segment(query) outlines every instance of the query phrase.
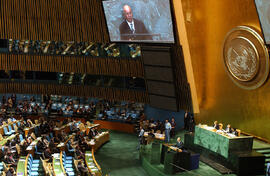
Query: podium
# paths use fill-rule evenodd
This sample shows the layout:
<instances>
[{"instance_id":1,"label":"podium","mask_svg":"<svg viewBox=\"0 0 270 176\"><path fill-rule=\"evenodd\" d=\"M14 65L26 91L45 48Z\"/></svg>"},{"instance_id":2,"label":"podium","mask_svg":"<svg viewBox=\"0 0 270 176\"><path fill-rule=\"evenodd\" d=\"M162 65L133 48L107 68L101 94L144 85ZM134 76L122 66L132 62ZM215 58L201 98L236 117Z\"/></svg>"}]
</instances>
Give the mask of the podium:
<instances>
[{"instance_id":1,"label":"podium","mask_svg":"<svg viewBox=\"0 0 270 176\"><path fill-rule=\"evenodd\" d=\"M180 172L192 170L200 168L199 167L199 162L200 154L186 151L182 152L178 152L173 150L168 150L169 148L170 147L166 145L162 145L161 159L161 163L164 163L164 172L167 174L175 174L176 172Z\"/></svg>"},{"instance_id":2,"label":"podium","mask_svg":"<svg viewBox=\"0 0 270 176\"><path fill-rule=\"evenodd\" d=\"M153 164L159 164L160 162L160 143L152 143L152 146L150 158L150 163Z\"/></svg>"}]
</instances>

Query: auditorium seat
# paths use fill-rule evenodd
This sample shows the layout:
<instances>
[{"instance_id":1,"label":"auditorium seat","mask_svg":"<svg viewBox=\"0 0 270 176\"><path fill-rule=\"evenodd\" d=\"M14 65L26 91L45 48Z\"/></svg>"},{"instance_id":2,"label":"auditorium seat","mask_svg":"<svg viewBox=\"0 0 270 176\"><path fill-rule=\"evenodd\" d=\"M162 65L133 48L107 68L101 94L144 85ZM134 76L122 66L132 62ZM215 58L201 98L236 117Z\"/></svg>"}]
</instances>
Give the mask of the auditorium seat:
<instances>
[{"instance_id":1,"label":"auditorium seat","mask_svg":"<svg viewBox=\"0 0 270 176\"><path fill-rule=\"evenodd\" d=\"M10 131L12 135L13 134L15 133L14 129L13 131L11 125L8 125L9 133Z\"/></svg>"},{"instance_id":2,"label":"auditorium seat","mask_svg":"<svg viewBox=\"0 0 270 176\"><path fill-rule=\"evenodd\" d=\"M17 128L16 123L14 123L13 126L15 132L19 131L18 130L18 126Z\"/></svg>"},{"instance_id":3,"label":"auditorium seat","mask_svg":"<svg viewBox=\"0 0 270 176\"><path fill-rule=\"evenodd\" d=\"M66 145L67 145L68 152L73 153L75 151L74 148L71 147L70 142L69 140Z\"/></svg>"},{"instance_id":4,"label":"auditorium seat","mask_svg":"<svg viewBox=\"0 0 270 176\"><path fill-rule=\"evenodd\" d=\"M22 135L23 134L19 134L20 143L21 142L24 140L24 139Z\"/></svg>"},{"instance_id":5,"label":"auditorium seat","mask_svg":"<svg viewBox=\"0 0 270 176\"><path fill-rule=\"evenodd\" d=\"M40 152L38 152L37 147L37 145L35 145L35 154L38 155L42 155L42 153Z\"/></svg>"},{"instance_id":6,"label":"auditorium seat","mask_svg":"<svg viewBox=\"0 0 270 176\"><path fill-rule=\"evenodd\" d=\"M75 176L74 170L73 167L73 163L72 165L73 161L73 157L69 156L66 156L66 153L64 152L63 151L62 158L63 165L66 171L69 176Z\"/></svg>"},{"instance_id":7,"label":"auditorium seat","mask_svg":"<svg viewBox=\"0 0 270 176\"><path fill-rule=\"evenodd\" d=\"M4 133L5 135L9 136L13 133L8 131L6 125L4 128L3 126Z\"/></svg>"},{"instance_id":8,"label":"auditorium seat","mask_svg":"<svg viewBox=\"0 0 270 176\"><path fill-rule=\"evenodd\" d=\"M38 171L39 163L33 163L37 161L35 160L33 160L33 158L31 154L29 154L29 156L27 164L27 175L32 176L37 176L40 174L36 171Z\"/></svg>"}]
</instances>

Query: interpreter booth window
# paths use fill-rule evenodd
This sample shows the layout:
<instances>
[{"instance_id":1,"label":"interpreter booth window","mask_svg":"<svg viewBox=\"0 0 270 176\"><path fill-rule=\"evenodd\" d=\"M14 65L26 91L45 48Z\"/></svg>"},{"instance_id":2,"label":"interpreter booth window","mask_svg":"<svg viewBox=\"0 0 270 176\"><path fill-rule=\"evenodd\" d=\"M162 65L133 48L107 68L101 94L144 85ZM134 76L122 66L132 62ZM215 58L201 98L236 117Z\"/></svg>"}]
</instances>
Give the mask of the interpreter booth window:
<instances>
[{"instance_id":1,"label":"interpreter booth window","mask_svg":"<svg viewBox=\"0 0 270 176\"><path fill-rule=\"evenodd\" d=\"M104 79L104 86L107 87L123 88L124 88L124 81L123 77L111 76L105 76L103 77Z\"/></svg>"},{"instance_id":2,"label":"interpreter booth window","mask_svg":"<svg viewBox=\"0 0 270 176\"><path fill-rule=\"evenodd\" d=\"M0 70L0 79L9 79L9 73L4 70Z\"/></svg>"},{"instance_id":3,"label":"interpreter booth window","mask_svg":"<svg viewBox=\"0 0 270 176\"><path fill-rule=\"evenodd\" d=\"M13 79L23 79L24 77L24 73L21 71L10 71L10 78Z\"/></svg>"},{"instance_id":4,"label":"interpreter booth window","mask_svg":"<svg viewBox=\"0 0 270 176\"><path fill-rule=\"evenodd\" d=\"M126 80L126 88L129 89L145 90L145 80L141 78L133 77L127 77Z\"/></svg>"},{"instance_id":5,"label":"interpreter booth window","mask_svg":"<svg viewBox=\"0 0 270 176\"><path fill-rule=\"evenodd\" d=\"M93 86L101 86L103 85L102 80L100 75L86 75L84 80L84 84L86 85Z\"/></svg>"}]
</instances>

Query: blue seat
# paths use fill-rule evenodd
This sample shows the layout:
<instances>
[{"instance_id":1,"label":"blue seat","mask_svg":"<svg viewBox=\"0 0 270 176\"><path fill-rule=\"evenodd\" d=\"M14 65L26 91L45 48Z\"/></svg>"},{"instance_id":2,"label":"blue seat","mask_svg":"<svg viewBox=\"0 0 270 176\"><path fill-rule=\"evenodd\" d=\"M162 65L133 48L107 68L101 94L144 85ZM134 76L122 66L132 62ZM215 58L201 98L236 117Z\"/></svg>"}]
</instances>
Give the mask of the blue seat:
<instances>
[{"instance_id":1,"label":"blue seat","mask_svg":"<svg viewBox=\"0 0 270 176\"><path fill-rule=\"evenodd\" d=\"M32 168L38 168L39 167L39 163L37 164L32 164Z\"/></svg>"},{"instance_id":2,"label":"blue seat","mask_svg":"<svg viewBox=\"0 0 270 176\"><path fill-rule=\"evenodd\" d=\"M17 122L19 128L21 125L20 121Z\"/></svg>"},{"instance_id":3,"label":"blue seat","mask_svg":"<svg viewBox=\"0 0 270 176\"><path fill-rule=\"evenodd\" d=\"M51 140L49 136L46 136L47 139L50 143L50 139Z\"/></svg>"},{"instance_id":4,"label":"blue seat","mask_svg":"<svg viewBox=\"0 0 270 176\"><path fill-rule=\"evenodd\" d=\"M74 162L71 160L67 160L66 158L65 163L66 164L72 164Z\"/></svg>"},{"instance_id":5,"label":"blue seat","mask_svg":"<svg viewBox=\"0 0 270 176\"><path fill-rule=\"evenodd\" d=\"M39 168L37 167L33 167L32 166L31 171L38 171Z\"/></svg>"},{"instance_id":6,"label":"blue seat","mask_svg":"<svg viewBox=\"0 0 270 176\"><path fill-rule=\"evenodd\" d=\"M50 133L50 138L53 138L53 133Z\"/></svg>"},{"instance_id":7,"label":"blue seat","mask_svg":"<svg viewBox=\"0 0 270 176\"><path fill-rule=\"evenodd\" d=\"M73 167L72 164L65 164L65 168L72 168Z\"/></svg>"},{"instance_id":8,"label":"blue seat","mask_svg":"<svg viewBox=\"0 0 270 176\"><path fill-rule=\"evenodd\" d=\"M9 136L9 135L13 134L12 133L8 131L6 127L4 127L3 126L4 134Z\"/></svg>"},{"instance_id":9,"label":"blue seat","mask_svg":"<svg viewBox=\"0 0 270 176\"><path fill-rule=\"evenodd\" d=\"M15 131L11 129L13 128L9 125L8 126L9 132L11 132L11 134L15 133Z\"/></svg>"},{"instance_id":10,"label":"blue seat","mask_svg":"<svg viewBox=\"0 0 270 176\"><path fill-rule=\"evenodd\" d=\"M37 172L31 172L30 176L38 176L40 174Z\"/></svg>"},{"instance_id":11,"label":"blue seat","mask_svg":"<svg viewBox=\"0 0 270 176\"><path fill-rule=\"evenodd\" d=\"M22 142L24 140L22 134L19 135L20 142Z\"/></svg>"},{"instance_id":12,"label":"blue seat","mask_svg":"<svg viewBox=\"0 0 270 176\"><path fill-rule=\"evenodd\" d=\"M74 152L75 151L70 145L68 141L67 146L68 152Z\"/></svg>"},{"instance_id":13,"label":"blue seat","mask_svg":"<svg viewBox=\"0 0 270 176\"><path fill-rule=\"evenodd\" d=\"M64 169L68 172L74 172L74 169L72 168L66 168Z\"/></svg>"},{"instance_id":14,"label":"blue seat","mask_svg":"<svg viewBox=\"0 0 270 176\"><path fill-rule=\"evenodd\" d=\"M14 122L13 127L15 130L16 123L15 124Z\"/></svg>"},{"instance_id":15,"label":"blue seat","mask_svg":"<svg viewBox=\"0 0 270 176\"><path fill-rule=\"evenodd\" d=\"M40 160L34 160L32 161L35 165L36 164L40 163Z\"/></svg>"},{"instance_id":16,"label":"blue seat","mask_svg":"<svg viewBox=\"0 0 270 176\"><path fill-rule=\"evenodd\" d=\"M35 130L35 134L38 134L39 129L37 128L39 127L35 127L34 130Z\"/></svg>"},{"instance_id":17,"label":"blue seat","mask_svg":"<svg viewBox=\"0 0 270 176\"><path fill-rule=\"evenodd\" d=\"M75 176L75 173L73 172L67 172L68 176Z\"/></svg>"},{"instance_id":18,"label":"blue seat","mask_svg":"<svg viewBox=\"0 0 270 176\"><path fill-rule=\"evenodd\" d=\"M35 146L35 154L40 155L42 155L42 153L37 151L37 146Z\"/></svg>"}]
</instances>

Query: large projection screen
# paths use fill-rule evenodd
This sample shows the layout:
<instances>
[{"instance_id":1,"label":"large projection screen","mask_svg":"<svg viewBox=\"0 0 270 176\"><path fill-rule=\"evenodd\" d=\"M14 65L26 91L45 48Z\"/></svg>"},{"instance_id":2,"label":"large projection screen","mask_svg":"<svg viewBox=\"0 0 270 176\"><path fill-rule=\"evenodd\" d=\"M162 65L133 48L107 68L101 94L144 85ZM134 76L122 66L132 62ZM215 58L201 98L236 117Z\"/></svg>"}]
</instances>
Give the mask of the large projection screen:
<instances>
[{"instance_id":1,"label":"large projection screen","mask_svg":"<svg viewBox=\"0 0 270 176\"><path fill-rule=\"evenodd\" d=\"M264 37L266 44L270 44L270 0L255 0L255 2L261 25L263 32Z\"/></svg>"},{"instance_id":2,"label":"large projection screen","mask_svg":"<svg viewBox=\"0 0 270 176\"><path fill-rule=\"evenodd\" d=\"M108 30L111 42L135 42L158 43L174 43L173 23L172 22L170 6L170 0L104 0L102 2L106 20Z\"/></svg>"}]
</instances>

